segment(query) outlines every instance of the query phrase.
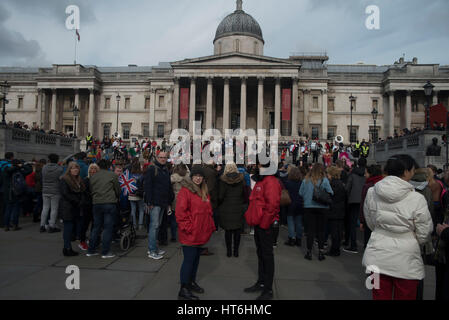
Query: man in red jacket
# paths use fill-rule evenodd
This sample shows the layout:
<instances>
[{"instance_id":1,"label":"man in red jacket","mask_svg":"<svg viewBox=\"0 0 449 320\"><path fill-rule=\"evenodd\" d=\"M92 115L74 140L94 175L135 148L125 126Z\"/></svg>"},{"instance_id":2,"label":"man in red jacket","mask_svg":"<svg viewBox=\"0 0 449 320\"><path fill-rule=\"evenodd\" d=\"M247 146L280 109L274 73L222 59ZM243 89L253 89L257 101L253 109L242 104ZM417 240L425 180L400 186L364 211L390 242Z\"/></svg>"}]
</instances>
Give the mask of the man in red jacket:
<instances>
[{"instance_id":1,"label":"man in red jacket","mask_svg":"<svg viewBox=\"0 0 449 320\"><path fill-rule=\"evenodd\" d=\"M279 219L281 191L281 187L277 179L274 175L264 175L270 164L264 165L258 164L259 172L251 177L256 183L251 193L249 207L245 215L246 220L249 226L254 226L254 237L257 250L258 262L258 279L255 285L243 290L248 293L262 291L261 295L256 300L269 300L273 298L272 286L274 274L274 262L273 245L272 226L275 221Z\"/></svg>"}]
</instances>

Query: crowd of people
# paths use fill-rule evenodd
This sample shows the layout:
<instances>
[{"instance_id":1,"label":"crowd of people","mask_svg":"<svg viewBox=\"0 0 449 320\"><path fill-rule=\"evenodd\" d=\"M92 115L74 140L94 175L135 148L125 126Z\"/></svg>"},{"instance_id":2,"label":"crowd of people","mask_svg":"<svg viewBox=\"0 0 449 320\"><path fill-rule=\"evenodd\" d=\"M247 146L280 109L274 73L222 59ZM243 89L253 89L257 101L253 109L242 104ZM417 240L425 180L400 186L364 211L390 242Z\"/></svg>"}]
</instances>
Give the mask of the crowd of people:
<instances>
[{"instance_id":1,"label":"crowd of people","mask_svg":"<svg viewBox=\"0 0 449 320\"><path fill-rule=\"evenodd\" d=\"M326 256L339 257L342 250L348 253L357 253L362 249L357 242L358 228L363 232L363 263L368 273L379 273L381 286L373 290L373 299L423 299L424 264L434 264L436 275L436 300L449 300L449 246L444 245L449 239L449 171L439 176L436 167L419 168L414 159L406 155L398 155L389 159L384 168L377 165L366 166L369 146L364 140L354 146L323 144L316 140L294 142L280 148L281 160L276 173L268 172L269 164L237 165L231 162L223 165L212 162L196 165L173 164L167 144L159 146L151 141L143 140L137 153L128 152L127 157L105 157L106 151L99 157L90 157L84 151L63 162L54 153L43 159L27 163L14 158L14 153L8 152L0 163L2 200L2 226L5 231L20 231L19 219L20 215L32 215L41 232L56 233L62 232L62 254L68 257L80 255L74 244L89 257L100 255L103 259L114 258L110 245L119 238L120 213L129 210L134 228L148 235L148 258L158 260L165 256L164 246L168 245L168 229L171 236L170 241L181 243L184 258L180 271L181 288L178 294L178 299L199 300L196 294L205 292L196 281L200 255L213 255L206 245L214 232L223 229L227 257L239 257L241 234L253 234L258 258L258 278L254 285L245 289L246 293L259 292L258 299L264 300L273 298L274 250L278 245L279 228L282 224L288 228L288 238L283 241L288 247L305 247L305 259L313 260L315 244L318 248L318 261L324 261ZM104 139L98 147L106 149L120 147L120 140ZM287 148L293 159L289 161L282 157ZM98 141L92 138L88 149L92 150ZM330 154L321 164L318 157Z\"/></svg>"}]
</instances>

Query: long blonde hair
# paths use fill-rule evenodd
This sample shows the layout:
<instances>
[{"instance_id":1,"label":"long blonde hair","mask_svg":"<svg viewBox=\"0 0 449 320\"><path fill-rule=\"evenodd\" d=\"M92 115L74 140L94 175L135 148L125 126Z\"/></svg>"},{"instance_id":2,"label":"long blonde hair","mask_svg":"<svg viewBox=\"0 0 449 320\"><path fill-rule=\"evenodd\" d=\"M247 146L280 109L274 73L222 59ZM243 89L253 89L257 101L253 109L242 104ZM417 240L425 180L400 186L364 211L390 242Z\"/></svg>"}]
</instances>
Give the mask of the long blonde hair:
<instances>
[{"instance_id":1,"label":"long blonde hair","mask_svg":"<svg viewBox=\"0 0 449 320\"><path fill-rule=\"evenodd\" d=\"M232 173L238 173L238 169L235 163L231 162L227 164L226 164L223 174L224 175L226 175Z\"/></svg>"},{"instance_id":2,"label":"long blonde hair","mask_svg":"<svg viewBox=\"0 0 449 320\"><path fill-rule=\"evenodd\" d=\"M317 163L313 165L313 166L309 173L307 175L305 179L305 180L310 181L314 184L312 185L317 185L319 181L325 178L325 172L323 164Z\"/></svg>"},{"instance_id":3,"label":"long blonde hair","mask_svg":"<svg viewBox=\"0 0 449 320\"><path fill-rule=\"evenodd\" d=\"M85 186L80 176L80 168L79 164L73 161L68 164L68 165L67 169L65 173L62 177L72 189L73 191L78 192L83 191L85 190ZM71 173L71 169L74 168L74 167L78 169L78 175L74 177Z\"/></svg>"}]
</instances>

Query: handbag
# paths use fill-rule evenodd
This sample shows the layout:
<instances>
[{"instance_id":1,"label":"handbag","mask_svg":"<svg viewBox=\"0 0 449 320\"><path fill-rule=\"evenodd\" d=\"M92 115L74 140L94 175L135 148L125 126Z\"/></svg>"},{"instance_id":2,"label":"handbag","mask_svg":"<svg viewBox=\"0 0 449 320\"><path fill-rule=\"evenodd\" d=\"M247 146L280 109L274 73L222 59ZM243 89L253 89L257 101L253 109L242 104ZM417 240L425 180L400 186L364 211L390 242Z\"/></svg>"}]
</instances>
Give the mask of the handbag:
<instances>
[{"instance_id":1,"label":"handbag","mask_svg":"<svg viewBox=\"0 0 449 320\"><path fill-rule=\"evenodd\" d=\"M330 194L325 190L321 188L322 182L321 182L319 187L315 186L314 187L313 196L312 200L323 205L331 205L332 203L332 199Z\"/></svg>"},{"instance_id":2,"label":"handbag","mask_svg":"<svg viewBox=\"0 0 449 320\"><path fill-rule=\"evenodd\" d=\"M281 208L283 206L289 206L292 202L291 198L288 191L285 187L283 183L279 178L278 180L282 188L281 195L280 204Z\"/></svg>"}]
</instances>

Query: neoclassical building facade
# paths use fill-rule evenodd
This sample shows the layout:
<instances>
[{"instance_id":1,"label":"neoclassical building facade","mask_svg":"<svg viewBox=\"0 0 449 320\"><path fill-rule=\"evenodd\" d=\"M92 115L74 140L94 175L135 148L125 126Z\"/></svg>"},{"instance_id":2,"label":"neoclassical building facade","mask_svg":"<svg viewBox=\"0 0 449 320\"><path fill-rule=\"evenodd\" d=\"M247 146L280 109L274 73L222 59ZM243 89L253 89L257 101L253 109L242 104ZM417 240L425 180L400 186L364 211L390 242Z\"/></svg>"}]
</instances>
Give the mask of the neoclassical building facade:
<instances>
[{"instance_id":1,"label":"neoclassical building facade","mask_svg":"<svg viewBox=\"0 0 449 320\"><path fill-rule=\"evenodd\" d=\"M428 80L435 86L432 99L433 104L441 103L449 109L449 67L436 64L419 64L417 58L407 62L402 58L390 65L382 66L361 64L347 65L327 65L328 57L326 53L312 53L296 54L285 59L263 56L265 43L261 27L253 17L243 11L242 1L238 0L236 11L226 17L218 26L213 44L213 55L145 67L133 65L125 67L102 67L83 65L54 65L49 68L0 67L0 81L8 81L11 87L7 97L7 121L22 121L31 126L36 124L44 128L73 133L76 118L76 133L80 138L90 132L96 137L111 136L117 131L125 141L133 137L168 138L173 129L184 128L192 132L194 120L201 122L202 129L278 129L282 140L292 140L306 135L324 140L333 140L335 136L341 135L349 142L351 126L353 138L370 140L375 132L380 137L387 137L404 128L423 127L425 123L425 106L427 99L422 88ZM379 113L375 130L371 112L374 107ZM352 127L350 99L351 94L355 99L352 112ZM80 108L79 116L74 118L73 107Z\"/></svg>"}]
</instances>

